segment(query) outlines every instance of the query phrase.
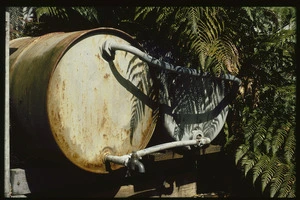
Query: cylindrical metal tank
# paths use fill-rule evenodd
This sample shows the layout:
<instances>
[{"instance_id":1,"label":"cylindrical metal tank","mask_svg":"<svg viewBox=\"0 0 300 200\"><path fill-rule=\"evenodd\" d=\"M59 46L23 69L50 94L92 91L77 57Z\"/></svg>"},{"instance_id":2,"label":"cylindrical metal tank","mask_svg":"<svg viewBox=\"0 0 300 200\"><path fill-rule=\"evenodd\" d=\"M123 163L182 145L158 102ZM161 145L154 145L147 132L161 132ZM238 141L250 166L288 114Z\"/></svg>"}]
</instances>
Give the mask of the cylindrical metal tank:
<instances>
[{"instance_id":1,"label":"cylindrical metal tank","mask_svg":"<svg viewBox=\"0 0 300 200\"><path fill-rule=\"evenodd\" d=\"M108 152L113 155L124 155L145 148L153 133L156 123L157 110L149 107L126 88L123 83L118 80L112 71L116 69L119 74L146 95L149 96L153 88L153 82L148 72L148 65L132 54L122 51L117 51L114 63L115 69L101 57L100 48L105 40L112 39L119 43L129 44L140 48L138 44L128 35L122 31L110 28L97 28L97 29L65 33L53 33L34 38L28 37L10 41L10 98L11 112L13 116L12 124L22 134L26 134L27 146L23 151L30 149L45 156L51 155L56 156L56 150L61 151L71 162L87 171L98 173L107 173L108 171L103 160L104 154ZM111 170L119 169L120 165L111 164Z\"/></svg>"}]
</instances>

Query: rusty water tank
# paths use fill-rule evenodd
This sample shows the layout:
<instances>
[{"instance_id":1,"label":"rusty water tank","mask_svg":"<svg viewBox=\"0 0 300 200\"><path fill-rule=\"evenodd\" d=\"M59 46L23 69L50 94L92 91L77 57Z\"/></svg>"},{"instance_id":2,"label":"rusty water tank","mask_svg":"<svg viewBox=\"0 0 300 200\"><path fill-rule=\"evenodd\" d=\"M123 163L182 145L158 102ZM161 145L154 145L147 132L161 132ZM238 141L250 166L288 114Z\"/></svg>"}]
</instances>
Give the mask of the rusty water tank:
<instances>
[{"instance_id":1,"label":"rusty water tank","mask_svg":"<svg viewBox=\"0 0 300 200\"><path fill-rule=\"evenodd\" d=\"M108 63L101 57L100 48L104 41L112 39L119 43L128 44L141 48L132 37L122 31L110 28L99 28L95 29L65 33L61 32L48 34L40 37L27 37L10 41L10 90L11 112L14 117L12 123L30 142L27 147L39 153L48 152L55 148L62 152L74 164L87 171L98 173L108 173L103 160L104 153L108 152L114 155L124 155L145 148L153 133L156 123L155 117L157 110L148 107L117 80ZM149 95L153 82L148 73L148 65L133 55L124 51L117 51L114 63L119 74L142 91L145 95ZM111 164L112 171L122 166ZM55 158L55 151L52 152Z\"/></svg>"}]
</instances>

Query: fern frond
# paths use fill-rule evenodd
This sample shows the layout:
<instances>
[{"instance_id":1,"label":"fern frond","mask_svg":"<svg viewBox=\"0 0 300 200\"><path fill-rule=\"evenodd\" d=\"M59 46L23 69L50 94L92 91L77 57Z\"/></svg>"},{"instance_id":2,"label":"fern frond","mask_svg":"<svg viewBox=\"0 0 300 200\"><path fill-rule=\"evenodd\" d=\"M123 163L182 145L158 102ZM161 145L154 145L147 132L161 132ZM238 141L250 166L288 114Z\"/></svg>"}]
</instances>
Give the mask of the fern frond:
<instances>
[{"instance_id":1,"label":"fern frond","mask_svg":"<svg viewBox=\"0 0 300 200\"><path fill-rule=\"evenodd\" d=\"M95 22L99 23L98 14L97 9L94 7L70 7L77 12L86 19L91 22Z\"/></svg>"},{"instance_id":2,"label":"fern frond","mask_svg":"<svg viewBox=\"0 0 300 200\"><path fill-rule=\"evenodd\" d=\"M266 154L270 155L269 154L272 147L272 141L273 137L272 133L273 133L272 129L269 128L265 139L263 142L265 149Z\"/></svg>"},{"instance_id":3,"label":"fern frond","mask_svg":"<svg viewBox=\"0 0 300 200\"><path fill-rule=\"evenodd\" d=\"M268 165L264 171L263 171L261 179L262 185L262 191L264 191L266 187L271 181L274 176L278 166L279 162L278 158L275 156L273 156L268 164Z\"/></svg>"},{"instance_id":4,"label":"fern frond","mask_svg":"<svg viewBox=\"0 0 300 200\"><path fill-rule=\"evenodd\" d=\"M218 27L219 27L218 24L218 20L217 20L215 15L211 15L207 12L205 12L205 18L207 19L205 25L205 27L206 31L211 30L207 33L209 33L211 40L212 41L218 38L220 33L221 33L222 30L219 30Z\"/></svg>"},{"instance_id":5,"label":"fern frond","mask_svg":"<svg viewBox=\"0 0 300 200\"><path fill-rule=\"evenodd\" d=\"M244 136L246 141L250 141L251 139L255 134L258 128L258 121L255 116L252 115L250 119L248 119L248 123L247 124L244 128L244 130L243 128L245 134Z\"/></svg>"},{"instance_id":6,"label":"fern frond","mask_svg":"<svg viewBox=\"0 0 300 200\"><path fill-rule=\"evenodd\" d=\"M287 166L288 169L284 176L284 180L280 188L278 197L282 197L295 196L295 184L296 182L295 169L293 164L289 164L291 165Z\"/></svg>"},{"instance_id":7,"label":"fern frond","mask_svg":"<svg viewBox=\"0 0 300 200\"><path fill-rule=\"evenodd\" d=\"M270 197L274 198L277 192L278 192L280 188L282 183L283 183L286 171L287 171L286 165L285 165L281 163L282 164L277 164L277 169L275 173L273 178L272 179L270 189Z\"/></svg>"},{"instance_id":8,"label":"fern frond","mask_svg":"<svg viewBox=\"0 0 300 200\"><path fill-rule=\"evenodd\" d=\"M259 147L263 142L265 139L267 132L267 131L264 126L259 126L258 132L256 132L253 138L254 151L257 149L255 148L259 148Z\"/></svg>"},{"instance_id":9,"label":"fern frond","mask_svg":"<svg viewBox=\"0 0 300 200\"><path fill-rule=\"evenodd\" d=\"M282 146L284 143L285 139L287 135L287 131L282 128L280 128L276 131L276 135L273 137L272 146L272 153L275 154L276 154L279 149L283 147Z\"/></svg>"},{"instance_id":10,"label":"fern frond","mask_svg":"<svg viewBox=\"0 0 300 200\"><path fill-rule=\"evenodd\" d=\"M186 13L188 16L190 20L191 25L189 26L191 26L192 34L197 34L197 23L200 19L200 12L198 7L191 7L187 10L189 11Z\"/></svg>"},{"instance_id":11,"label":"fern frond","mask_svg":"<svg viewBox=\"0 0 300 200\"><path fill-rule=\"evenodd\" d=\"M135 20L136 20L141 17L143 18L141 19L145 19L147 16L148 15L154 10L157 8L155 7L137 7L136 9L136 13L134 19Z\"/></svg>"},{"instance_id":12,"label":"fern frond","mask_svg":"<svg viewBox=\"0 0 300 200\"><path fill-rule=\"evenodd\" d=\"M263 171L266 167L270 161L270 159L267 155L263 154L253 168L253 184L255 183L257 179L263 172Z\"/></svg>"},{"instance_id":13,"label":"fern frond","mask_svg":"<svg viewBox=\"0 0 300 200\"><path fill-rule=\"evenodd\" d=\"M260 152L256 151L258 152L251 152L251 154L249 156L247 155L244 156L241 161L241 165L244 169L244 173L245 177L246 177L248 173L255 165L260 158L261 156Z\"/></svg>"},{"instance_id":14,"label":"fern frond","mask_svg":"<svg viewBox=\"0 0 300 200\"><path fill-rule=\"evenodd\" d=\"M295 156L296 142L295 133L294 128L290 128L289 132L288 133L284 147L284 156L287 162L290 163L294 158L295 160Z\"/></svg>"},{"instance_id":15,"label":"fern frond","mask_svg":"<svg viewBox=\"0 0 300 200\"><path fill-rule=\"evenodd\" d=\"M63 7L38 7L36 10L37 17L38 21L39 19L42 15L54 16L62 19L69 19L68 15L65 8Z\"/></svg>"},{"instance_id":16,"label":"fern frond","mask_svg":"<svg viewBox=\"0 0 300 200\"><path fill-rule=\"evenodd\" d=\"M247 153L250 147L249 144L243 144L239 146L235 155L235 163L237 164L242 157Z\"/></svg>"},{"instance_id":17,"label":"fern frond","mask_svg":"<svg viewBox=\"0 0 300 200\"><path fill-rule=\"evenodd\" d=\"M177 8L173 7L162 7L157 9L159 9L159 13L158 11L159 14L157 18L156 19L156 23L160 25L158 26L160 26L169 20L167 20L170 16L174 15L174 12L176 15L175 9Z\"/></svg>"}]
</instances>

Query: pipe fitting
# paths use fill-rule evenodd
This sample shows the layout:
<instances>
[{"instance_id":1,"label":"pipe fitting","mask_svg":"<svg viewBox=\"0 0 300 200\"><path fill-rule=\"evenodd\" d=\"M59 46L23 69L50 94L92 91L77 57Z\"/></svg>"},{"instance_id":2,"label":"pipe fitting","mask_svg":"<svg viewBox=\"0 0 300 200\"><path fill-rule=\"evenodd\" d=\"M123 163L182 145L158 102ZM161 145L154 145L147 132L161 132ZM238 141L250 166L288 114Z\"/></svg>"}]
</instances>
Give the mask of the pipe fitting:
<instances>
[{"instance_id":1,"label":"pipe fitting","mask_svg":"<svg viewBox=\"0 0 300 200\"><path fill-rule=\"evenodd\" d=\"M139 172L141 173L145 173L145 169L143 164L139 161L139 158L136 152L132 152L132 154L129 161L129 165L131 170L136 170L136 166L137 167Z\"/></svg>"}]
</instances>

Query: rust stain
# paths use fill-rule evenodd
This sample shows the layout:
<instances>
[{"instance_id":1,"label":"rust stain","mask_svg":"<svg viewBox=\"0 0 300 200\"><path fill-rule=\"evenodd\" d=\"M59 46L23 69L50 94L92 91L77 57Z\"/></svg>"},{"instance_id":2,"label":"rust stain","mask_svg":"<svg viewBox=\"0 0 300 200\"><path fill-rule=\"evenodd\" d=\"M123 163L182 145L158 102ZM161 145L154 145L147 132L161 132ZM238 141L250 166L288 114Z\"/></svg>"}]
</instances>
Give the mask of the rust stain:
<instances>
[{"instance_id":1,"label":"rust stain","mask_svg":"<svg viewBox=\"0 0 300 200\"><path fill-rule=\"evenodd\" d=\"M65 91L65 79L63 82L62 90Z\"/></svg>"},{"instance_id":2,"label":"rust stain","mask_svg":"<svg viewBox=\"0 0 300 200\"><path fill-rule=\"evenodd\" d=\"M104 129L105 127L106 121L107 123L107 118L104 116L107 116L107 106L105 102L103 107L103 111L102 115L103 113L103 118L100 125L101 129Z\"/></svg>"},{"instance_id":3,"label":"rust stain","mask_svg":"<svg viewBox=\"0 0 300 200\"><path fill-rule=\"evenodd\" d=\"M103 117L103 119L101 123L101 126L103 129L107 120L106 117Z\"/></svg>"},{"instance_id":4,"label":"rust stain","mask_svg":"<svg viewBox=\"0 0 300 200\"><path fill-rule=\"evenodd\" d=\"M110 74L106 73L104 76L104 79L106 79L110 77Z\"/></svg>"},{"instance_id":5,"label":"rust stain","mask_svg":"<svg viewBox=\"0 0 300 200\"><path fill-rule=\"evenodd\" d=\"M61 122L61 117L59 113L59 111L57 114L58 118L58 122Z\"/></svg>"},{"instance_id":6,"label":"rust stain","mask_svg":"<svg viewBox=\"0 0 300 200\"><path fill-rule=\"evenodd\" d=\"M130 129L126 129L124 130L127 136L129 136L131 132Z\"/></svg>"},{"instance_id":7,"label":"rust stain","mask_svg":"<svg viewBox=\"0 0 300 200\"><path fill-rule=\"evenodd\" d=\"M101 60L100 54L96 54L95 56L100 60Z\"/></svg>"}]
</instances>

